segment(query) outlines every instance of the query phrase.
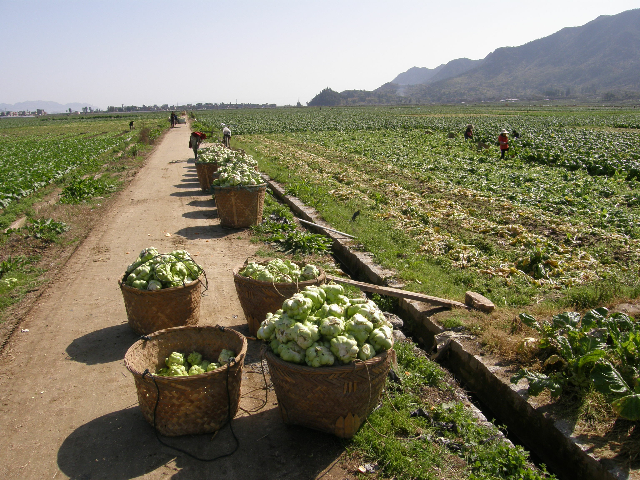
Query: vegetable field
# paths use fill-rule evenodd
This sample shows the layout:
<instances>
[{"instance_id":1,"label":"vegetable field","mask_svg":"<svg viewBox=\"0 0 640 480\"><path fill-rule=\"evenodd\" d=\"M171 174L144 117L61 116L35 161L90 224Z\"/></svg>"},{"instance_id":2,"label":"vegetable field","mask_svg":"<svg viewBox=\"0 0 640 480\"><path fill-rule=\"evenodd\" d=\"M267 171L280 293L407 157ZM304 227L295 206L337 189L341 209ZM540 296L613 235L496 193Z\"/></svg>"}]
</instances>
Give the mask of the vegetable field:
<instances>
[{"instance_id":1,"label":"vegetable field","mask_svg":"<svg viewBox=\"0 0 640 480\"><path fill-rule=\"evenodd\" d=\"M76 239L78 223L84 222L82 204L92 203L92 199L106 197L113 193L140 163L144 153L150 150L155 140L168 126L163 114L100 116L59 115L36 118L3 118L0 122L0 221L2 253L0 271L0 317L8 306L18 303L30 291L45 280L41 277L46 270L36 266L42 257L32 252L59 241L62 245L70 239L59 239L64 232L72 230L71 237ZM23 247L20 243L31 243L30 248ZM134 121L134 129L129 128L130 121ZM65 204L68 208L53 208ZM4 318L0 318L0 326L4 323ZM45 204L51 208L42 208Z\"/></svg>"},{"instance_id":2,"label":"vegetable field","mask_svg":"<svg viewBox=\"0 0 640 480\"><path fill-rule=\"evenodd\" d=\"M636 297L640 292L638 273L640 265L640 114L633 111L606 111L584 108L515 110L511 108L467 107L424 107L376 108L299 109L202 113L198 119L204 132L223 122L231 125L236 143L255 154L262 170L287 185L288 190L319 210L338 229L357 236L364 249L373 252L379 262L398 271L411 290L459 297L467 288L481 292L500 306L522 306L547 300L580 308L594 307L615 297ZM518 133L519 138L511 137L509 155L502 161L495 139L502 128ZM463 141L462 133L469 122L474 125L474 141ZM356 221L351 221L352 213L360 212Z\"/></svg>"},{"instance_id":3,"label":"vegetable field","mask_svg":"<svg viewBox=\"0 0 640 480\"><path fill-rule=\"evenodd\" d=\"M3 119L0 123L0 208L5 208L12 203L65 176L83 168L88 169L95 168L105 158L124 150L131 144L136 142L141 130L158 122L161 117L148 115L144 117L125 116L113 118L89 117L68 117L64 116L23 119ZM129 130L128 124L133 119L137 125L135 130ZM161 131L148 129L151 136L158 135Z\"/></svg>"}]
</instances>

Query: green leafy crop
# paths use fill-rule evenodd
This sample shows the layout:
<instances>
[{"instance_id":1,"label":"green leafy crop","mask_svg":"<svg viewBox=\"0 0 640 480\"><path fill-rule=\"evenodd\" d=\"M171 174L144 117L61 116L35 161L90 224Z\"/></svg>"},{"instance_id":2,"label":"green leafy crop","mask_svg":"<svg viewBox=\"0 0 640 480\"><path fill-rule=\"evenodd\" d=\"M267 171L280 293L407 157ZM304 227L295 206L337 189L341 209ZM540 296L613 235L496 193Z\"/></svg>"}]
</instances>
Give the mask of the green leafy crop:
<instances>
[{"instance_id":1,"label":"green leafy crop","mask_svg":"<svg viewBox=\"0 0 640 480\"><path fill-rule=\"evenodd\" d=\"M539 347L551 353L544 365L553 372L547 374L521 369L511 378L513 384L524 378L529 382L528 392L532 395L538 395L546 389L554 396L559 396L567 386L587 390L592 388L605 395L610 399L614 412L620 417L630 420L640 420L640 326L624 313L609 313L605 307L588 311L582 318L577 312L565 312L554 316L551 322L538 322L532 316L522 313L519 317L523 323L537 331L541 336Z\"/></svg>"}]
</instances>

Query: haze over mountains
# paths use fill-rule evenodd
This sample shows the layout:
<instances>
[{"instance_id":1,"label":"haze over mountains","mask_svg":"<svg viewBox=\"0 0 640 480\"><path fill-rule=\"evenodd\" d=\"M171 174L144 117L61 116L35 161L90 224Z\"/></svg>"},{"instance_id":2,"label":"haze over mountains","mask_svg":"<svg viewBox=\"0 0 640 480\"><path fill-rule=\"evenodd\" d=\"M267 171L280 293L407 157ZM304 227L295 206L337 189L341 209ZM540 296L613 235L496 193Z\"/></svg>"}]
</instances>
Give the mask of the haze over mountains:
<instances>
[{"instance_id":1,"label":"haze over mountains","mask_svg":"<svg viewBox=\"0 0 640 480\"><path fill-rule=\"evenodd\" d=\"M413 67L407 71L397 76L391 83L402 85L407 85L430 84L462 74L472 69L482 63L482 60L471 60L466 58L462 58L450 61L446 64L442 64L434 69L430 69L425 67Z\"/></svg>"},{"instance_id":2,"label":"haze over mountains","mask_svg":"<svg viewBox=\"0 0 640 480\"><path fill-rule=\"evenodd\" d=\"M308 105L325 105L327 101L334 105L389 103L393 104L496 101L507 99L536 100L551 98L586 100L640 100L640 8L611 16L601 16L583 26L565 28L551 35L520 46L499 48L480 60L456 59L432 69L414 67L400 74L390 82L371 92L351 90L338 93L325 88Z\"/></svg>"},{"instance_id":3,"label":"haze over mountains","mask_svg":"<svg viewBox=\"0 0 640 480\"><path fill-rule=\"evenodd\" d=\"M29 111L34 112L39 109L46 111L48 113L59 113L68 112L70 107L72 111L82 111L82 108L87 107L95 110L98 108L88 103L75 103L61 104L57 102L38 100L36 101L27 101L11 104L0 103L0 111L12 111L16 112L25 111Z\"/></svg>"}]
</instances>

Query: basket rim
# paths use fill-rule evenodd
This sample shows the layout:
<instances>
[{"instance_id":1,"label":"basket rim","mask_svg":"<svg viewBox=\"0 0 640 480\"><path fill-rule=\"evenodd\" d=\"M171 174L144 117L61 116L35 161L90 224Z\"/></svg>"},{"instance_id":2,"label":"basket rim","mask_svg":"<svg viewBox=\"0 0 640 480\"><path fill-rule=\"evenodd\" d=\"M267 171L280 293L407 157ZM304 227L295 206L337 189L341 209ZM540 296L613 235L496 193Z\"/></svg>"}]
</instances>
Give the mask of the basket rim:
<instances>
[{"instance_id":1,"label":"basket rim","mask_svg":"<svg viewBox=\"0 0 640 480\"><path fill-rule=\"evenodd\" d=\"M248 344L246 337L239 332L231 328L208 325L187 325L162 329L145 336L145 338L141 338L131 345L125 354L124 359L125 367L135 376L143 377L144 372L140 372L131 365L128 359L129 353L136 347L147 341L157 340L156 337L172 333L179 330L193 329L204 330L217 330L233 332L241 340L242 346L239 353L235 356L236 361L232 366L243 364L246 355ZM195 375L170 377L166 376L158 376L154 372L150 372L155 380L166 381L170 382L177 381L184 381L199 380L210 374L218 373L224 370L230 364L225 364L211 371Z\"/></svg>"},{"instance_id":2,"label":"basket rim","mask_svg":"<svg viewBox=\"0 0 640 480\"><path fill-rule=\"evenodd\" d=\"M247 265L246 260L244 264L240 267L234 268L233 272L234 280L237 279L244 281L248 283L254 283L260 285L283 285L281 286L290 285L301 285L305 286L310 285L317 284L319 280L326 280L326 275L324 270L322 267L316 266L320 272L318 276L314 279L301 281L297 282L273 282L257 280L252 278L243 276L239 274L239 271ZM300 263L301 264L305 265L305 262L293 261L293 263L301 267ZM262 262L255 262L260 264L267 263L268 261Z\"/></svg>"},{"instance_id":3,"label":"basket rim","mask_svg":"<svg viewBox=\"0 0 640 480\"><path fill-rule=\"evenodd\" d=\"M372 358L366 361L358 360L346 365L340 365L316 367L311 367L307 365L297 364L283 360L270 350L268 346L264 343L265 353L265 357L268 362L273 362L279 366L288 368L294 372L307 375L311 374L322 375L334 375L340 373L347 373L359 369L369 367L386 360L389 350L377 354Z\"/></svg>"},{"instance_id":4,"label":"basket rim","mask_svg":"<svg viewBox=\"0 0 640 480\"><path fill-rule=\"evenodd\" d=\"M175 287L171 287L154 290L144 290L129 286L124 281L125 276L127 276L126 272L118 281L120 288L133 292L141 294L155 294L159 292L174 291L179 289L183 289L192 287L194 283L198 283L203 284L201 279L203 276L202 274L197 277L193 282Z\"/></svg>"},{"instance_id":5,"label":"basket rim","mask_svg":"<svg viewBox=\"0 0 640 480\"><path fill-rule=\"evenodd\" d=\"M265 183L252 185L240 185L228 186L210 185L213 190L219 189L220 190L238 190L245 189L249 190L254 189L260 189L265 188L266 190L267 185L266 181Z\"/></svg>"}]
</instances>

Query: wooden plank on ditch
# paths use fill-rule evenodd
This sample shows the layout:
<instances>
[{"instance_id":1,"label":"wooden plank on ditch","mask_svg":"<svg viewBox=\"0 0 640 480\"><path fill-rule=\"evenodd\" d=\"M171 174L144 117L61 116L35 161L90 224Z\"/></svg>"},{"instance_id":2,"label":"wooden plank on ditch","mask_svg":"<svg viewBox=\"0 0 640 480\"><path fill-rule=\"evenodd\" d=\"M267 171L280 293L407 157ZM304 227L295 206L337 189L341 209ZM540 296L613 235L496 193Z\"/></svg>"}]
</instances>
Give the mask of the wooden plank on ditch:
<instances>
[{"instance_id":1,"label":"wooden plank on ditch","mask_svg":"<svg viewBox=\"0 0 640 480\"><path fill-rule=\"evenodd\" d=\"M453 308L470 308L463 303L457 301L439 298L423 294L390 287L376 285L328 275L327 279L336 283L340 283L355 286L362 290L383 295L414 300L427 303L438 306Z\"/></svg>"}]
</instances>

